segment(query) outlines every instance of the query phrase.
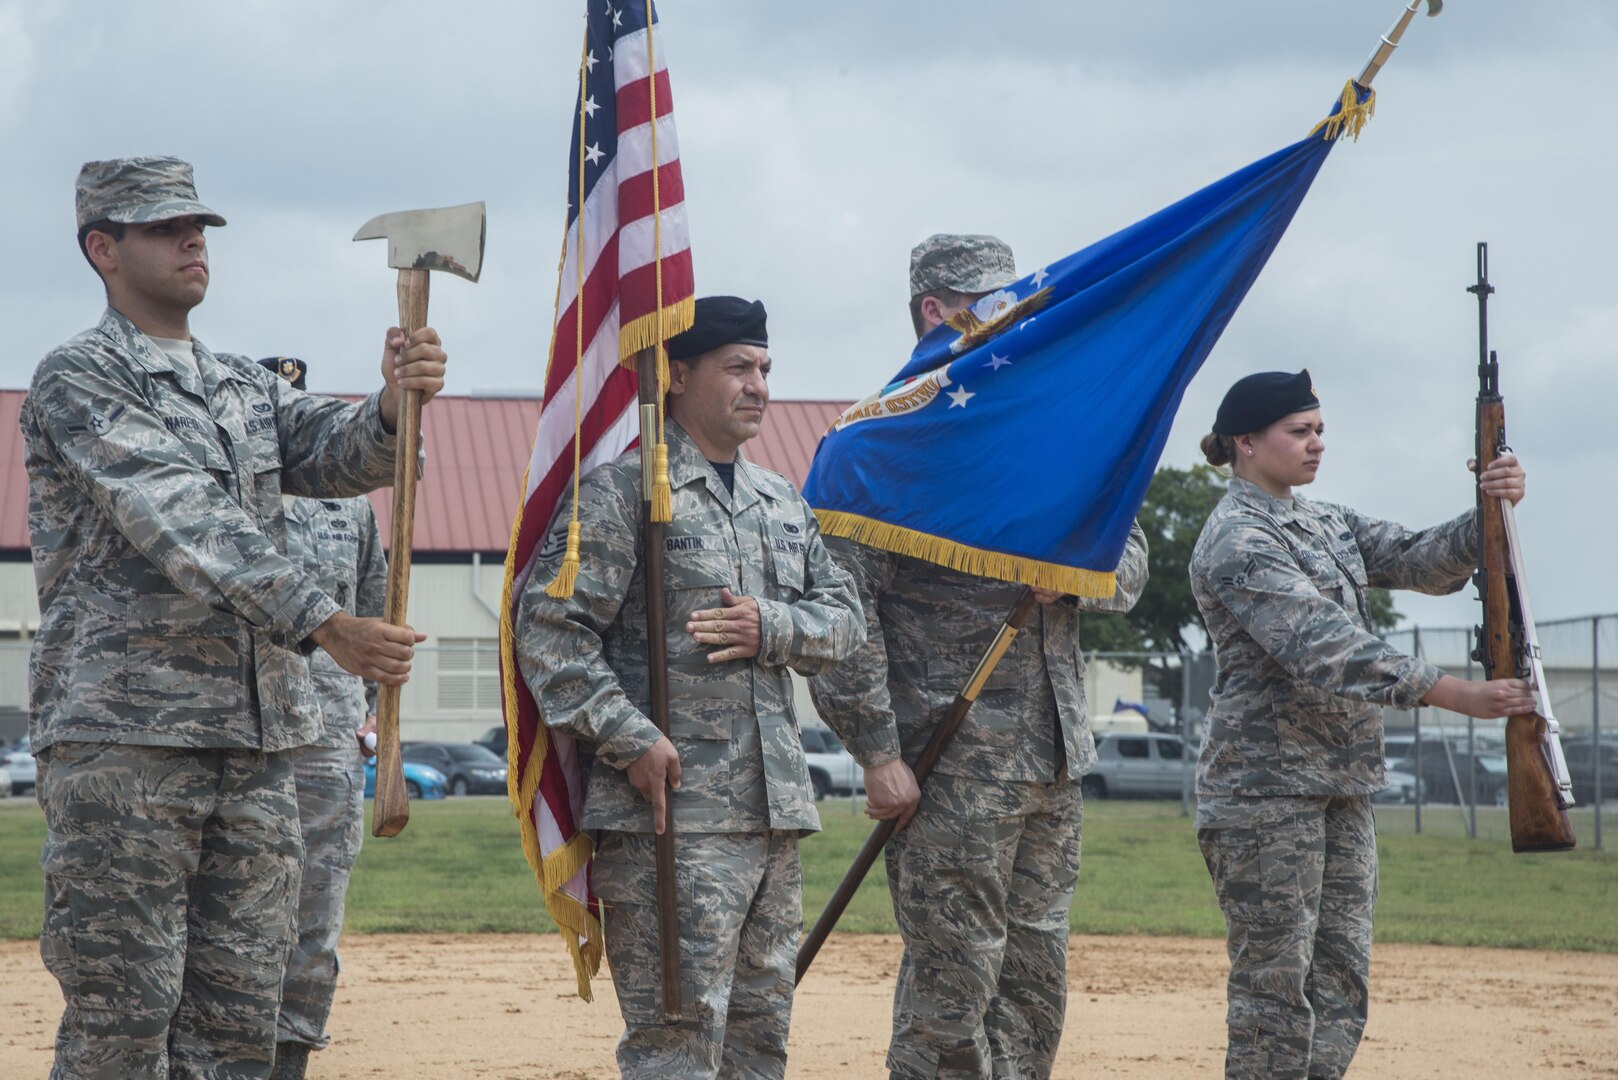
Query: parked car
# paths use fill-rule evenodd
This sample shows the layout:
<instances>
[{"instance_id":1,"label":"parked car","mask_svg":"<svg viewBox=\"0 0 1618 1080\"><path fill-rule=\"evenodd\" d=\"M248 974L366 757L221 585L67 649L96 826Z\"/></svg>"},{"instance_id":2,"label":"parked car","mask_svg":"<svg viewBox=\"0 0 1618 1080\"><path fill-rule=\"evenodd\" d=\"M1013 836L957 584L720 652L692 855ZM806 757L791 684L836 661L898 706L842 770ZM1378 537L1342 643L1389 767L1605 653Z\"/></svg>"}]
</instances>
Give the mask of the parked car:
<instances>
[{"instance_id":1,"label":"parked car","mask_svg":"<svg viewBox=\"0 0 1618 1080\"><path fill-rule=\"evenodd\" d=\"M479 794L507 794L507 762L481 743L405 742L401 754L406 761L415 761L430 765L447 776L451 795Z\"/></svg>"},{"instance_id":2,"label":"parked car","mask_svg":"<svg viewBox=\"0 0 1618 1080\"><path fill-rule=\"evenodd\" d=\"M480 739L476 740L478 744L486 747L503 760L506 758L508 749L508 738L506 729L503 724L489 729Z\"/></svg>"},{"instance_id":3,"label":"parked car","mask_svg":"<svg viewBox=\"0 0 1618 1080\"><path fill-rule=\"evenodd\" d=\"M817 801L830 795L864 794L863 771L833 732L824 728L806 727L799 730L806 761Z\"/></svg>"},{"instance_id":4,"label":"parked car","mask_svg":"<svg viewBox=\"0 0 1618 1080\"><path fill-rule=\"evenodd\" d=\"M1580 804L1588 805L1597 802L1595 783L1595 765L1599 753L1601 772L1601 800L1618 798L1618 743L1604 738L1598 747L1593 739L1585 737L1563 740L1563 749L1575 801Z\"/></svg>"},{"instance_id":5,"label":"parked car","mask_svg":"<svg viewBox=\"0 0 1618 1080\"><path fill-rule=\"evenodd\" d=\"M425 799L432 800L445 798L449 783L443 773L432 767L418 762L404 761L403 768L407 797L411 799ZM368 758L365 763L365 797L374 798L376 776L375 758Z\"/></svg>"},{"instance_id":6,"label":"parked car","mask_svg":"<svg viewBox=\"0 0 1618 1080\"><path fill-rule=\"evenodd\" d=\"M31 752L30 736L24 735L8 750L0 751L0 765L10 777L10 790L12 794L22 794L34 790L37 777L37 763Z\"/></svg>"},{"instance_id":7,"label":"parked car","mask_svg":"<svg viewBox=\"0 0 1618 1080\"><path fill-rule=\"evenodd\" d=\"M1185 746L1180 736L1168 734L1111 732L1097 738L1097 764L1081 781L1082 792L1087 797L1135 796L1157 798L1177 798L1181 795L1187 763Z\"/></svg>"},{"instance_id":8,"label":"parked car","mask_svg":"<svg viewBox=\"0 0 1618 1080\"><path fill-rule=\"evenodd\" d=\"M1388 787L1380 792L1374 793L1371 797L1372 803L1385 804L1412 804L1416 801L1418 789L1418 780L1414 774L1400 769L1388 768L1387 773Z\"/></svg>"},{"instance_id":9,"label":"parked car","mask_svg":"<svg viewBox=\"0 0 1618 1080\"><path fill-rule=\"evenodd\" d=\"M1390 761L1389 768L1418 777L1422 801L1429 803L1468 803L1474 776L1477 804L1505 807L1507 798L1506 760L1504 754L1484 753L1469 755L1463 751L1453 750L1446 754L1442 747L1433 748L1424 745L1419 772L1414 757ZM1456 786L1457 777L1461 786L1458 793Z\"/></svg>"},{"instance_id":10,"label":"parked car","mask_svg":"<svg viewBox=\"0 0 1618 1080\"><path fill-rule=\"evenodd\" d=\"M1403 759L1415 758L1416 739L1414 733L1390 734L1384 736L1384 752L1385 760L1390 763ZM1441 757L1445 754L1446 741L1440 735L1424 733L1420 739L1423 758L1436 754Z\"/></svg>"}]
</instances>

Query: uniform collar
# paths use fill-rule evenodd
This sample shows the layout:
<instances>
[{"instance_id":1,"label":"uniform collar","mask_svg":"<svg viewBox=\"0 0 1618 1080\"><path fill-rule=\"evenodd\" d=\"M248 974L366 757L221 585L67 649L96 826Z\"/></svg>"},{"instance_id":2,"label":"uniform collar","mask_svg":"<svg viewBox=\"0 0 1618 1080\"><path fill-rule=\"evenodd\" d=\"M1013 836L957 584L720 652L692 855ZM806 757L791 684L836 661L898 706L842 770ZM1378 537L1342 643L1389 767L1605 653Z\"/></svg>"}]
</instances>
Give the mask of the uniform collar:
<instances>
[{"instance_id":1,"label":"uniform collar","mask_svg":"<svg viewBox=\"0 0 1618 1080\"><path fill-rule=\"evenodd\" d=\"M711 495L734 515L748 509L760 500L761 494L751 466L739 449L736 455L733 492L727 490L723 482L692 439L672 418L666 418L665 434L669 449L669 477L672 490L691 484L704 483Z\"/></svg>"},{"instance_id":2,"label":"uniform collar","mask_svg":"<svg viewBox=\"0 0 1618 1080\"><path fill-rule=\"evenodd\" d=\"M1252 482L1233 476L1229 482L1228 493L1238 502L1258 510L1282 525L1304 521L1308 518L1306 501L1296 494L1290 499L1277 498Z\"/></svg>"},{"instance_id":3,"label":"uniform collar","mask_svg":"<svg viewBox=\"0 0 1618 1080\"><path fill-rule=\"evenodd\" d=\"M242 381L241 376L229 365L219 361L204 343L193 336L192 343L202 384L198 386L187 373L176 369L167 353L120 312L109 306L103 315L97 329L127 352L148 373L169 375L187 392L202 400L209 400L220 383L233 380Z\"/></svg>"}]
</instances>

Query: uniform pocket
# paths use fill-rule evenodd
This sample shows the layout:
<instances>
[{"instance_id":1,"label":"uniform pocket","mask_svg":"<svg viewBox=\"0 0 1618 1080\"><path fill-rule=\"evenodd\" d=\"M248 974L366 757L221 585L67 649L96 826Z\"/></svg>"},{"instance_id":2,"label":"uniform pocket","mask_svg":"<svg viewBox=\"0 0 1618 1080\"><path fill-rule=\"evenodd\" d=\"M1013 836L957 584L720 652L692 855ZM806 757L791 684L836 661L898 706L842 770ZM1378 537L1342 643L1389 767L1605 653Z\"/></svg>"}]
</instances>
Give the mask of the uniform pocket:
<instances>
[{"instance_id":1,"label":"uniform pocket","mask_svg":"<svg viewBox=\"0 0 1618 1080\"><path fill-rule=\"evenodd\" d=\"M227 710L239 707L243 698L242 633L235 620L185 595L158 595L132 599L127 608L126 679L130 704L143 707Z\"/></svg>"},{"instance_id":2,"label":"uniform pocket","mask_svg":"<svg viewBox=\"0 0 1618 1080\"><path fill-rule=\"evenodd\" d=\"M670 737L703 740L730 741L737 719L751 713L754 699L753 685L754 667L750 661L742 660L713 664L707 663L705 647L700 653L669 660Z\"/></svg>"},{"instance_id":3,"label":"uniform pocket","mask_svg":"<svg viewBox=\"0 0 1618 1080\"><path fill-rule=\"evenodd\" d=\"M58 979L68 1000L77 1007L82 1031L91 1038L110 1038L118 1035L119 1021L131 998L117 901L102 897L97 884L108 876L110 860L105 845L89 839L48 835L41 862L46 880L46 898L40 948L45 967Z\"/></svg>"},{"instance_id":4,"label":"uniform pocket","mask_svg":"<svg viewBox=\"0 0 1618 1080\"><path fill-rule=\"evenodd\" d=\"M782 592L778 599L788 602L798 599L805 593L807 544L803 525L794 522L771 520L765 524L765 546L770 558L772 579Z\"/></svg>"}]
</instances>

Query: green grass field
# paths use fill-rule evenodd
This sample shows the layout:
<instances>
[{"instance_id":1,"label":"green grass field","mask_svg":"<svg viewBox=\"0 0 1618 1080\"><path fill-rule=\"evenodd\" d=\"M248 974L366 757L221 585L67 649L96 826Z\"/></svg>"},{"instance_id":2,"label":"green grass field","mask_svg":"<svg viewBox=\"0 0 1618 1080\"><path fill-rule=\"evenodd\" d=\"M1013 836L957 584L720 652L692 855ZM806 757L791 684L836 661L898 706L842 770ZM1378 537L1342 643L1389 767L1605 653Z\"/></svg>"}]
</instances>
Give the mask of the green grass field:
<instances>
[{"instance_id":1,"label":"green grass field","mask_svg":"<svg viewBox=\"0 0 1618 1080\"><path fill-rule=\"evenodd\" d=\"M1499 811L1479 812L1479 841L1467 840L1456 808L1426 808L1423 835L1413 834L1410 808L1380 809L1381 890L1376 925L1378 941L1618 952L1618 855L1587 850L1538 857L1513 855L1502 838L1505 827ZM524 932L553 930L518 844L516 824L504 799L456 799L413 805L410 826L396 839L367 839L350 889L347 928L351 932ZM1223 935L1223 926L1191 827L1176 804L1093 800L1087 803L1083 870L1070 922L1076 933ZM42 893L38 857L44 833L43 818L30 799L0 802L0 938L29 938L38 933ZM813 921L868 832L869 823L844 801L821 804L825 831L803 843L806 921ZM839 925L846 931L890 931L894 929L879 863ZM1586 846L1592 833L1587 810L1574 824Z\"/></svg>"}]
</instances>

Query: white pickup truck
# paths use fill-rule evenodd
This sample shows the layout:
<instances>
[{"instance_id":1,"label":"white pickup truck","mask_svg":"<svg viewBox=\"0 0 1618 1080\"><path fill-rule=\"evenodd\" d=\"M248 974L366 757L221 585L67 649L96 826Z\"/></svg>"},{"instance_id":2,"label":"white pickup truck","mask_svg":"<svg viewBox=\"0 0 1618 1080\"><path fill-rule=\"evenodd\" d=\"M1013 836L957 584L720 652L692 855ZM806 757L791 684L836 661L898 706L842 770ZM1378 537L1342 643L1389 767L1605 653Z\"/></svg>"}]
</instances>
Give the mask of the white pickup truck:
<instances>
[{"instance_id":1,"label":"white pickup truck","mask_svg":"<svg viewBox=\"0 0 1618 1080\"><path fill-rule=\"evenodd\" d=\"M864 794L863 772L857 762L828 728L804 727L800 731L806 761L817 802L829 795Z\"/></svg>"}]
</instances>

